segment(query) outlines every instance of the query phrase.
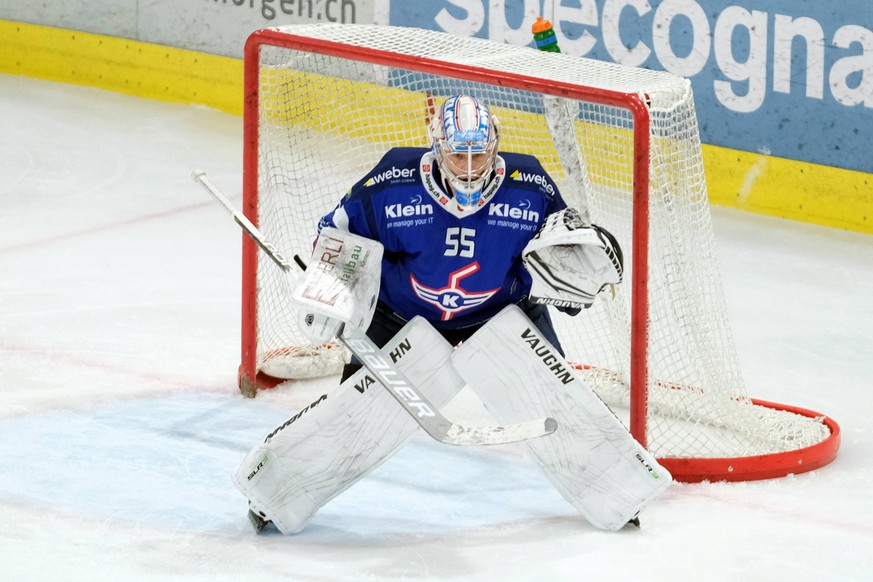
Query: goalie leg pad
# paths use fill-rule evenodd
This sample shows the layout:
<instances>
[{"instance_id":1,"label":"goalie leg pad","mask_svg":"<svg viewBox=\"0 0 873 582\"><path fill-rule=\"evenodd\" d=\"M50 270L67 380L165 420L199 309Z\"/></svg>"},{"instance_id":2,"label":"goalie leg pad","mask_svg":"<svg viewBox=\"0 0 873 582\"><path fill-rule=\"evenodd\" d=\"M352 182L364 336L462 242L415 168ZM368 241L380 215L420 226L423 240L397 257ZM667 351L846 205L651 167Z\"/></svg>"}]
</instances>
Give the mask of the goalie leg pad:
<instances>
[{"instance_id":1,"label":"goalie leg pad","mask_svg":"<svg viewBox=\"0 0 873 582\"><path fill-rule=\"evenodd\" d=\"M554 434L524 442L525 446L556 488L593 525L604 530L618 530L628 523L651 501L665 490L672 481L671 475L631 435L609 408L573 373L572 368L546 340L519 308L512 306L506 308L457 349L451 363L500 422L512 422L533 416L551 416L557 420L558 427Z\"/></svg>"},{"instance_id":2,"label":"goalie leg pad","mask_svg":"<svg viewBox=\"0 0 873 582\"><path fill-rule=\"evenodd\" d=\"M361 369L334 391L321 397L276 429L244 458L233 476L234 485L249 499L251 509L266 516L284 534L296 533L302 530L319 508L390 458L417 431L418 425L391 395L366 369ZM463 381L448 363L454 348L422 318L414 318L383 349L436 407L444 406L463 388Z\"/></svg>"}]
</instances>

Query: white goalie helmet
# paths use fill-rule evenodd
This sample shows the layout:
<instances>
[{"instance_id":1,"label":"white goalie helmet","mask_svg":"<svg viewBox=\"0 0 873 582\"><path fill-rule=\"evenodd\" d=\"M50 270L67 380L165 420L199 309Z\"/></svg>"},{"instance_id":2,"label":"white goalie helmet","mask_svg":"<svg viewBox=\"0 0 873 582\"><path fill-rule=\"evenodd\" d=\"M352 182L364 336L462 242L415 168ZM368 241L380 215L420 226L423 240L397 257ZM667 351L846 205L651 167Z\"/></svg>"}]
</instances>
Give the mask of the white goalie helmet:
<instances>
[{"instance_id":1,"label":"white goalie helmet","mask_svg":"<svg viewBox=\"0 0 873 582\"><path fill-rule=\"evenodd\" d=\"M486 105L474 97L467 95L457 95L446 100L431 121L429 132L435 157L440 171L449 183L456 202L461 207L474 207L479 204L484 189L493 176L498 150L499 135L497 121Z\"/></svg>"}]
</instances>

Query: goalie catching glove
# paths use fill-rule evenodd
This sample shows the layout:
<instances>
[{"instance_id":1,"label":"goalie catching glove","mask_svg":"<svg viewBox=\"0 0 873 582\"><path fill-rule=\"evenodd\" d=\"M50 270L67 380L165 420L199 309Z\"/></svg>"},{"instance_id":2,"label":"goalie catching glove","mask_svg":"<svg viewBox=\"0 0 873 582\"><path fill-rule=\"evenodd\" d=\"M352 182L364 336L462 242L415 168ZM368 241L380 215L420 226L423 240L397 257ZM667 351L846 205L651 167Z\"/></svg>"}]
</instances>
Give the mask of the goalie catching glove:
<instances>
[{"instance_id":1,"label":"goalie catching glove","mask_svg":"<svg viewBox=\"0 0 873 582\"><path fill-rule=\"evenodd\" d=\"M532 278L530 301L571 310L590 307L598 293L608 285L621 283L623 275L623 260L621 248L614 236L602 227L593 224L586 225L576 209L569 208L549 215L539 232L526 246L522 253L523 262Z\"/></svg>"},{"instance_id":2,"label":"goalie catching glove","mask_svg":"<svg viewBox=\"0 0 873 582\"><path fill-rule=\"evenodd\" d=\"M330 227L322 228L303 281L293 290L292 299L297 309L299 323L305 334L315 342L328 342L338 334L342 325L348 323L360 329L367 329L372 319L379 294L383 245L379 242Z\"/></svg>"}]
</instances>

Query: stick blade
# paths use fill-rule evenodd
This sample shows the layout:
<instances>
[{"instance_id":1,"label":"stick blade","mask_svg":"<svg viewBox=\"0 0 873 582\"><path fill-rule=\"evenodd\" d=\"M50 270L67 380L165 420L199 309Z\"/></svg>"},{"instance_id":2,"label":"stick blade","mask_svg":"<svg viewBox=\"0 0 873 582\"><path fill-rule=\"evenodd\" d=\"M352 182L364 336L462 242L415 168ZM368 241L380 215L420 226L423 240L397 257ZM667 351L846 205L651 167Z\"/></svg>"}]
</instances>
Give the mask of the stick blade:
<instances>
[{"instance_id":1,"label":"stick blade","mask_svg":"<svg viewBox=\"0 0 873 582\"><path fill-rule=\"evenodd\" d=\"M478 426L467 427L453 424L446 434L437 440L447 444L466 446L475 446L509 444L542 437L554 433L558 425L555 419L548 417L502 426Z\"/></svg>"}]
</instances>

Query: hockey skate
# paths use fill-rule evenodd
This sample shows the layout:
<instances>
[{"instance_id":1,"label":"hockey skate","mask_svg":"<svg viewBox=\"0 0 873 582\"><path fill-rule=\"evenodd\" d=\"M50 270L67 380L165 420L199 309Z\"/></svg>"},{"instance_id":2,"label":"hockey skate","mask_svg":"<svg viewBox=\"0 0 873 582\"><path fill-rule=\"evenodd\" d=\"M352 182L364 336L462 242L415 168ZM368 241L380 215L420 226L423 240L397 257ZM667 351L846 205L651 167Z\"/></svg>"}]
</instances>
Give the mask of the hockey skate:
<instances>
[{"instance_id":1,"label":"hockey skate","mask_svg":"<svg viewBox=\"0 0 873 582\"><path fill-rule=\"evenodd\" d=\"M256 533L260 533L267 525L273 523L265 517L267 516L261 512L257 512L252 509L250 504L249 506L248 515L249 520L256 532Z\"/></svg>"}]
</instances>

